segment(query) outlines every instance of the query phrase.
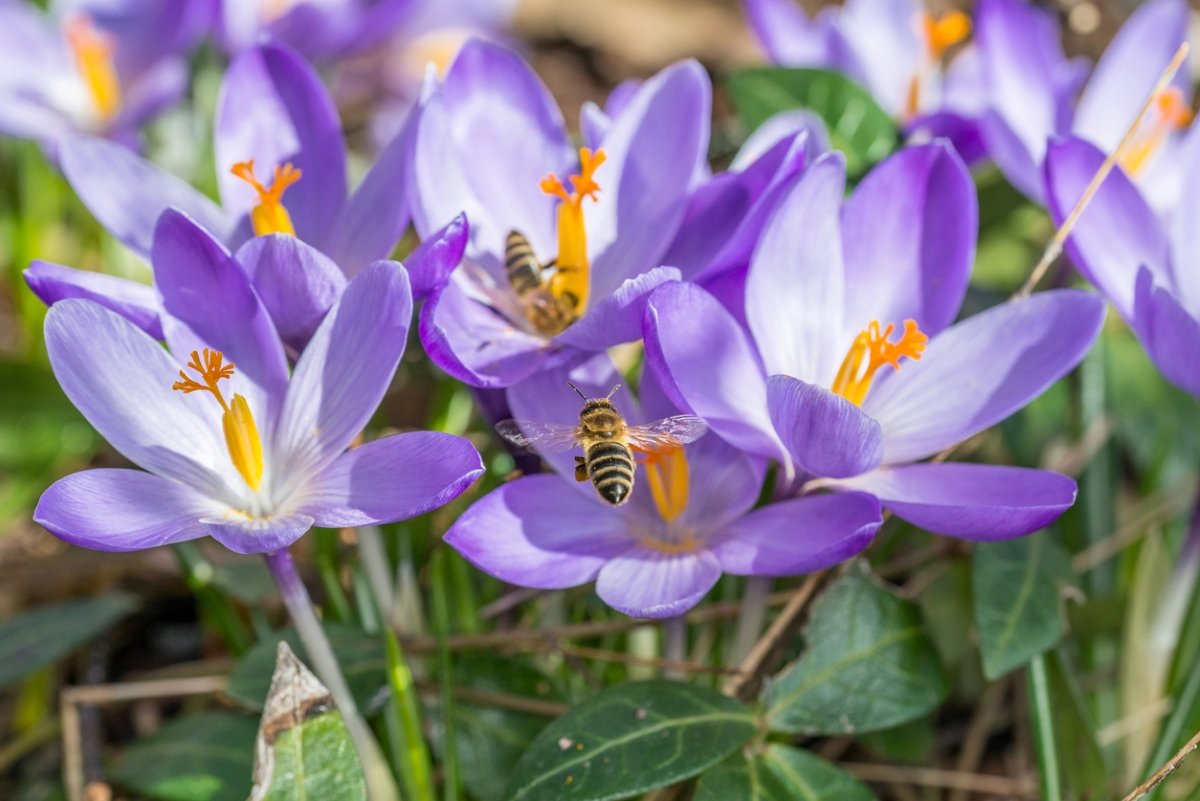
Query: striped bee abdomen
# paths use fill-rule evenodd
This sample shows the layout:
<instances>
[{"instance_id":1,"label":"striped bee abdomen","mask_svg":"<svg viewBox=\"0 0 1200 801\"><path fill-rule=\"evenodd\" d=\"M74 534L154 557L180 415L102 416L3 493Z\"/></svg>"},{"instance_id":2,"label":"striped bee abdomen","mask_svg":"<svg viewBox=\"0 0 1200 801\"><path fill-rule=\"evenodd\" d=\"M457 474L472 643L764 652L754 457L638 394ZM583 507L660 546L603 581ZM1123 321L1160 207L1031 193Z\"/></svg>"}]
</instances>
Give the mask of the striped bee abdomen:
<instances>
[{"instance_id":1,"label":"striped bee abdomen","mask_svg":"<svg viewBox=\"0 0 1200 801\"><path fill-rule=\"evenodd\" d=\"M590 445L586 452L587 471L598 494L602 499L614 505L620 505L628 499L633 486L635 465L632 453L624 444L614 441L602 441Z\"/></svg>"},{"instance_id":2,"label":"striped bee abdomen","mask_svg":"<svg viewBox=\"0 0 1200 801\"><path fill-rule=\"evenodd\" d=\"M527 238L515 230L508 233L505 252L505 268L508 281L515 293L520 296L539 288L541 284L541 267Z\"/></svg>"}]
</instances>

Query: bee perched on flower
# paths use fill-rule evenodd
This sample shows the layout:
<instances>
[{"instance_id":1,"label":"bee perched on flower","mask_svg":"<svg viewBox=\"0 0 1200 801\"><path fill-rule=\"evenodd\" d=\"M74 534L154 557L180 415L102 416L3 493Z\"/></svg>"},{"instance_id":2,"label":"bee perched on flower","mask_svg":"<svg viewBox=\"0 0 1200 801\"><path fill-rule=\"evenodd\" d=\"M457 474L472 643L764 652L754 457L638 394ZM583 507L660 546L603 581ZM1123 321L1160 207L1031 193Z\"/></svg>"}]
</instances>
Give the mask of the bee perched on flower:
<instances>
[{"instance_id":1,"label":"bee perched on flower","mask_svg":"<svg viewBox=\"0 0 1200 801\"><path fill-rule=\"evenodd\" d=\"M1097 295L1077 290L1056 290L1005 303L955 324L973 261L977 222L975 188L961 159L944 141L902 150L875 168L844 204L844 160L836 153L818 159L781 203L758 244L744 282L745 328L717 298L692 284L679 283L657 288L646 305L647 360L678 407L703 417L716 433L743 450L777 459L793 475L798 492L827 488L869 492L900 517L936 533L990 541L1025 534L1049 524L1075 501L1075 482L1063 475L1014 467L922 461L1006 418L1075 367L1098 335L1106 307Z\"/></svg>"},{"instance_id":2,"label":"bee perched on flower","mask_svg":"<svg viewBox=\"0 0 1200 801\"><path fill-rule=\"evenodd\" d=\"M51 155L56 155L59 138L81 132L106 137L133 148L139 144L138 131L145 122L176 103L186 92L188 77L185 55L207 30L210 10L208 0L119 0L112 2L77 0L52 4L57 13L48 14L21 0L0 1L0 134L38 140Z\"/></svg>"},{"instance_id":3,"label":"bee perched on flower","mask_svg":"<svg viewBox=\"0 0 1200 801\"><path fill-rule=\"evenodd\" d=\"M705 168L712 89L701 66L690 61L671 66L627 94L611 118L595 109L588 113L589 146L578 150L571 146L562 116L545 86L517 53L474 39L462 48L440 85L432 88L420 111L414 150L414 225L425 239L464 211L471 222L464 263L422 308L421 338L433 361L453 376L478 387L507 387L542 369L639 338L642 301L652 287L679 277L679 271L660 266L686 211L691 186ZM514 285L504 265L513 232L524 239L539 267L528 284Z\"/></svg>"}]
</instances>

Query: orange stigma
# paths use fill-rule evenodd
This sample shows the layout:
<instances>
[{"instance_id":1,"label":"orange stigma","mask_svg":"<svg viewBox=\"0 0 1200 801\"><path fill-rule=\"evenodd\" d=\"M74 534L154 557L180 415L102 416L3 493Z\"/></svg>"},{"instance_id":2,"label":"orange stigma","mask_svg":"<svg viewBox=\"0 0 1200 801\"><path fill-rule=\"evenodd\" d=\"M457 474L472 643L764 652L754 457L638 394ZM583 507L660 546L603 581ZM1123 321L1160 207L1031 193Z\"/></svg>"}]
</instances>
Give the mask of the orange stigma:
<instances>
[{"instance_id":1,"label":"orange stigma","mask_svg":"<svg viewBox=\"0 0 1200 801\"><path fill-rule=\"evenodd\" d=\"M251 220L256 236L261 236L274 233L281 233L295 236L295 231L290 217L281 200L286 189L301 178L302 171L293 167L290 162L274 168L272 182L269 187L264 187L255 176L253 159L233 165L231 173L249 184L257 192L259 201L251 211Z\"/></svg>"},{"instance_id":2,"label":"orange stigma","mask_svg":"<svg viewBox=\"0 0 1200 801\"><path fill-rule=\"evenodd\" d=\"M966 39L971 33L972 25L970 17L961 11L953 10L936 17L926 11L921 13L921 24L931 61L940 61L951 47Z\"/></svg>"},{"instance_id":3,"label":"orange stigma","mask_svg":"<svg viewBox=\"0 0 1200 801\"><path fill-rule=\"evenodd\" d=\"M245 398L239 394L234 394L231 403L226 402L218 386L219 380L232 378L236 369L233 363L224 364L223 353L204 348L202 363L199 352L193 351L187 366L201 376L201 382L192 379L181 369L179 373L181 380L174 383L171 388L187 394L197 391L211 392L223 409L223 430L232 463L252 490L257 491L260 485L264 467L261 442L254 419Z\"/></svg>"},{"instance_id":4,"label":"orange stigma","mask_svg":"<svg viewBox=\"0 0 1200 801\"><path fill-rule=\"evenodd\" d=\"M860 407L869 389L876 371L887 363L897 370L901 369L899 361L903 356L919 361L929 338L919 330L915 320L906 320L904 331L899 340L893 343L889 341L895 327L890 322L881 334L879 321L872 321L856 338L840 367L831 390Z\"/></svg>"},{"instance_id":5,"label":"orange stigma","mask_svg":"<svg viewBox=\"0 0 1200 801\"><path fill-rule=\"evenodd\" d=\"M558 209L558 254L555 261L556 271L550 279L549 289L556 298L568 297L573 304L577 315L581 316L587 305L590 280L582 202L587 197L595 200L595 193L601 189L593 178L595 171L607 159L604 150L598 150L594 153L588 148L581 148L579 152L581 165L581 174L570 176L573 191L568 193L562 182L551 173L538 184L543 192L559 197L562 201Z\"/></svg>"},{"instance_id":6,"label":"orange stigma","mask_svg":"<svg viewBox=\"0 0 1200 801\"><path fill-rule=\"evenodd\" d=\"M646 468L647 480L656 506L664 520L669 523L678 518L686 508L689 497L689 467L683 446L678 446L652 452L640 452L645 455L640 461Z\"/></svg>"},{"instance_id":7,"label":"orange stigma","mask_svg":"<svg viewBox=\"0 0 1200 801\"><path fill-rule=\"evenodd\" d=\"M1185 101L1183 93L1178 87L1170 86L1155 98L1132 143L1126 152L1121 156L1120 163L1127 174L1135 177L1141 173L1170 133L1187 127L1193 120L1195 115Z\"/></svg>"},{"instance_id":8,"label":"orange stigma","mask_svg":"<svg viewBox=\"0 0 1200 801\"><path fill-rule=\"evenodd\" d=\"M75 58L77 68L88 88L101 121L107 122L113 119L121 109L122 97L120 82L113 61L115 45L113 37L97 29L87 14L73 14L65 20L65 34Z\"/></svg>"}]
</instances>

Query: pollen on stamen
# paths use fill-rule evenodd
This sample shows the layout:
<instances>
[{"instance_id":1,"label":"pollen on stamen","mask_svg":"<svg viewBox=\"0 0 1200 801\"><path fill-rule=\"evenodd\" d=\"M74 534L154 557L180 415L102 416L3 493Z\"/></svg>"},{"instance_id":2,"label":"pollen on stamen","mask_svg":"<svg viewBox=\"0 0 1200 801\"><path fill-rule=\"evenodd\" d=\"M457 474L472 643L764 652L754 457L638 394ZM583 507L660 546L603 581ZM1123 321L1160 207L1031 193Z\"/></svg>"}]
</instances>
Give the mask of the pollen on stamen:
<instances>
[{"instance_id":1,"label":"pollen on stamen","mask_svg":"<svg viewBox=\"0 0 1200 801\"><path fill-rule=\"evenodd\" d=\"M896 327L890 323L881 332L879 321L872 321L856 338L840 367L831 389L835 393L860 406L870 388L875 372L886 364L899 371L901 357L919 361L929 339L919 328L915 320L906 320L904 331L896 342L889 341Z\"/></svg>"},{"instance_id":2,"label":"pollen on stamen","mask_svg":"<svg viewBox=\"0 0 1200 801\"><path fill-rule=\"evenodd\" d=\"M114 118L120 110L122 102L121 88L113 58L115 43L112 36L97 29L92 20L87 14L73 14L65 20L64 32L73 54L80 74L86 84L94 102L99 117L104 123Z\"/></svg>"},{"instance_id":3,"label":"pollen on stamen","mask_svg":"<svg viewBox=\"0 0 1200 801\"><path fill-rule=\"evenodd\" d=\"M922 22L926 39L932 59L936 61L941 59L950 48L967 38L971 34L972 25L970 17L961 11L953 10L936 17L928 12L922 12Z\"/></svg>"},{"instance_id":4,"label":"pollen on stamen","mask_svg":"<svg viewBox=\"0 0 1200 801\"><path fill-rule=\"evenodd\" d=\"M549 283L550 292L557 298L571 298L577 315L582 315L587 306L588 294L590 286L589 267L582 205L585 198L594 199L601 186L594 180L594 173L607 158L603 150L592 151L586 147L579 150L581 169L580 174L570 176L572 191L568 192L562 181L551 173L538 184L544 193L558 197L562 201L558 209L558 254L555 261L556 270Z\"/></svg>"},{"instance_id":5,"label":"pollen on stamen","mask_svg":"<svg viewBox=\"0 0 1200 801\"><path fill-rule=\"evenodd\" d=\"M1141 173L1162 144L1172 132L1185 128L1194 121L1195 114L1188 105L1182 92L1178 87L1170 86L1156 97L1131 145L1121 156L1120 163L1126 173L1135 177Z\"/></svg>"},{"instance_id":6,"label":"pollen on stamen","mask_svg":"<svg viewBox=\"0 0 1200 801\"><path fill-rule=\"evenodd\" d=\"M256 177L253 159L234 164L230 172L247 183L257 192L259 202L251 209L251 220L256 236L278 233L296 235L289 213L282 203L284 191L302 177L302 171L294 167L290 162L274 168L270 186L264 186Z\"/></svg>"},{"instance_id":7,"label":"pollen on stamen","mask_svg":"<svg viewBox=\"0 0 1200 801\"><path fill-rule=\"evenodd\" d=\"M680 516L686 508L689 500L690 478L689 466L683 446L678 446L656 451L641 451L639 461L645 468L647 479L656 507L666 522L672 522Z\"/></svg>"}]
</instances>

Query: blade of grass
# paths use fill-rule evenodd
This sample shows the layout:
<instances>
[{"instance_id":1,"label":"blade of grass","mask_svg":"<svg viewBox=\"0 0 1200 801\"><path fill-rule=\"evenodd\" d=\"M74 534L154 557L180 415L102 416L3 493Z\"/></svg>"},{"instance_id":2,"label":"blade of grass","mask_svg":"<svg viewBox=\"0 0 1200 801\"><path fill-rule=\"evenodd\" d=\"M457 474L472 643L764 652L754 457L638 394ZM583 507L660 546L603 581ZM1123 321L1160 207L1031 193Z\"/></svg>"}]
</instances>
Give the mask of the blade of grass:
<instances>
[{"instance_id":1,"label":"blade of grass","mask_svg":"<svg viewBox=\"0 0 1200 801\"><path fill-rule=\"evenodd\" d=\"M419 704L414 687L412 675L395 634L390 628L385 628L385 639L388 663L388 678L391 691L390 704L400 725L395 737L402 747L403 757L399 766L406 797L415 801L435 801L430 756L423 736Z\"/></svg>"},{"instance_id":2,"label":"blade of grass","mask_svg":"<svg viewBox=\"0 0 1200 801\"><path fill-rule=\"evenodd\" d=\"M1050 686L1044 653L1033 658L1026 668L1026 674L1031 715L1033 721L1035 750L1039 768L1042 801L1062 801L1061 776L1057 752L1053 719L1054 712L1050 695Z\"/></svg>"},{"instance_id":3,"label":"blade of grass","mask_svg":"<svg viewBox=\"0 0 1200 801\"><path fill-rule=\"evenodd\" d=\"M453 690L453 669L449 644L449 613L446 582L446 551L438 547L431 556L430 571L432 590L432 621L438 643L438 668L441 691L441 711L443 719L444 742L443 755L443 797L445 801L458 801L460 797L455 711L455 702Z\"/></svg>"}]
</instances>

